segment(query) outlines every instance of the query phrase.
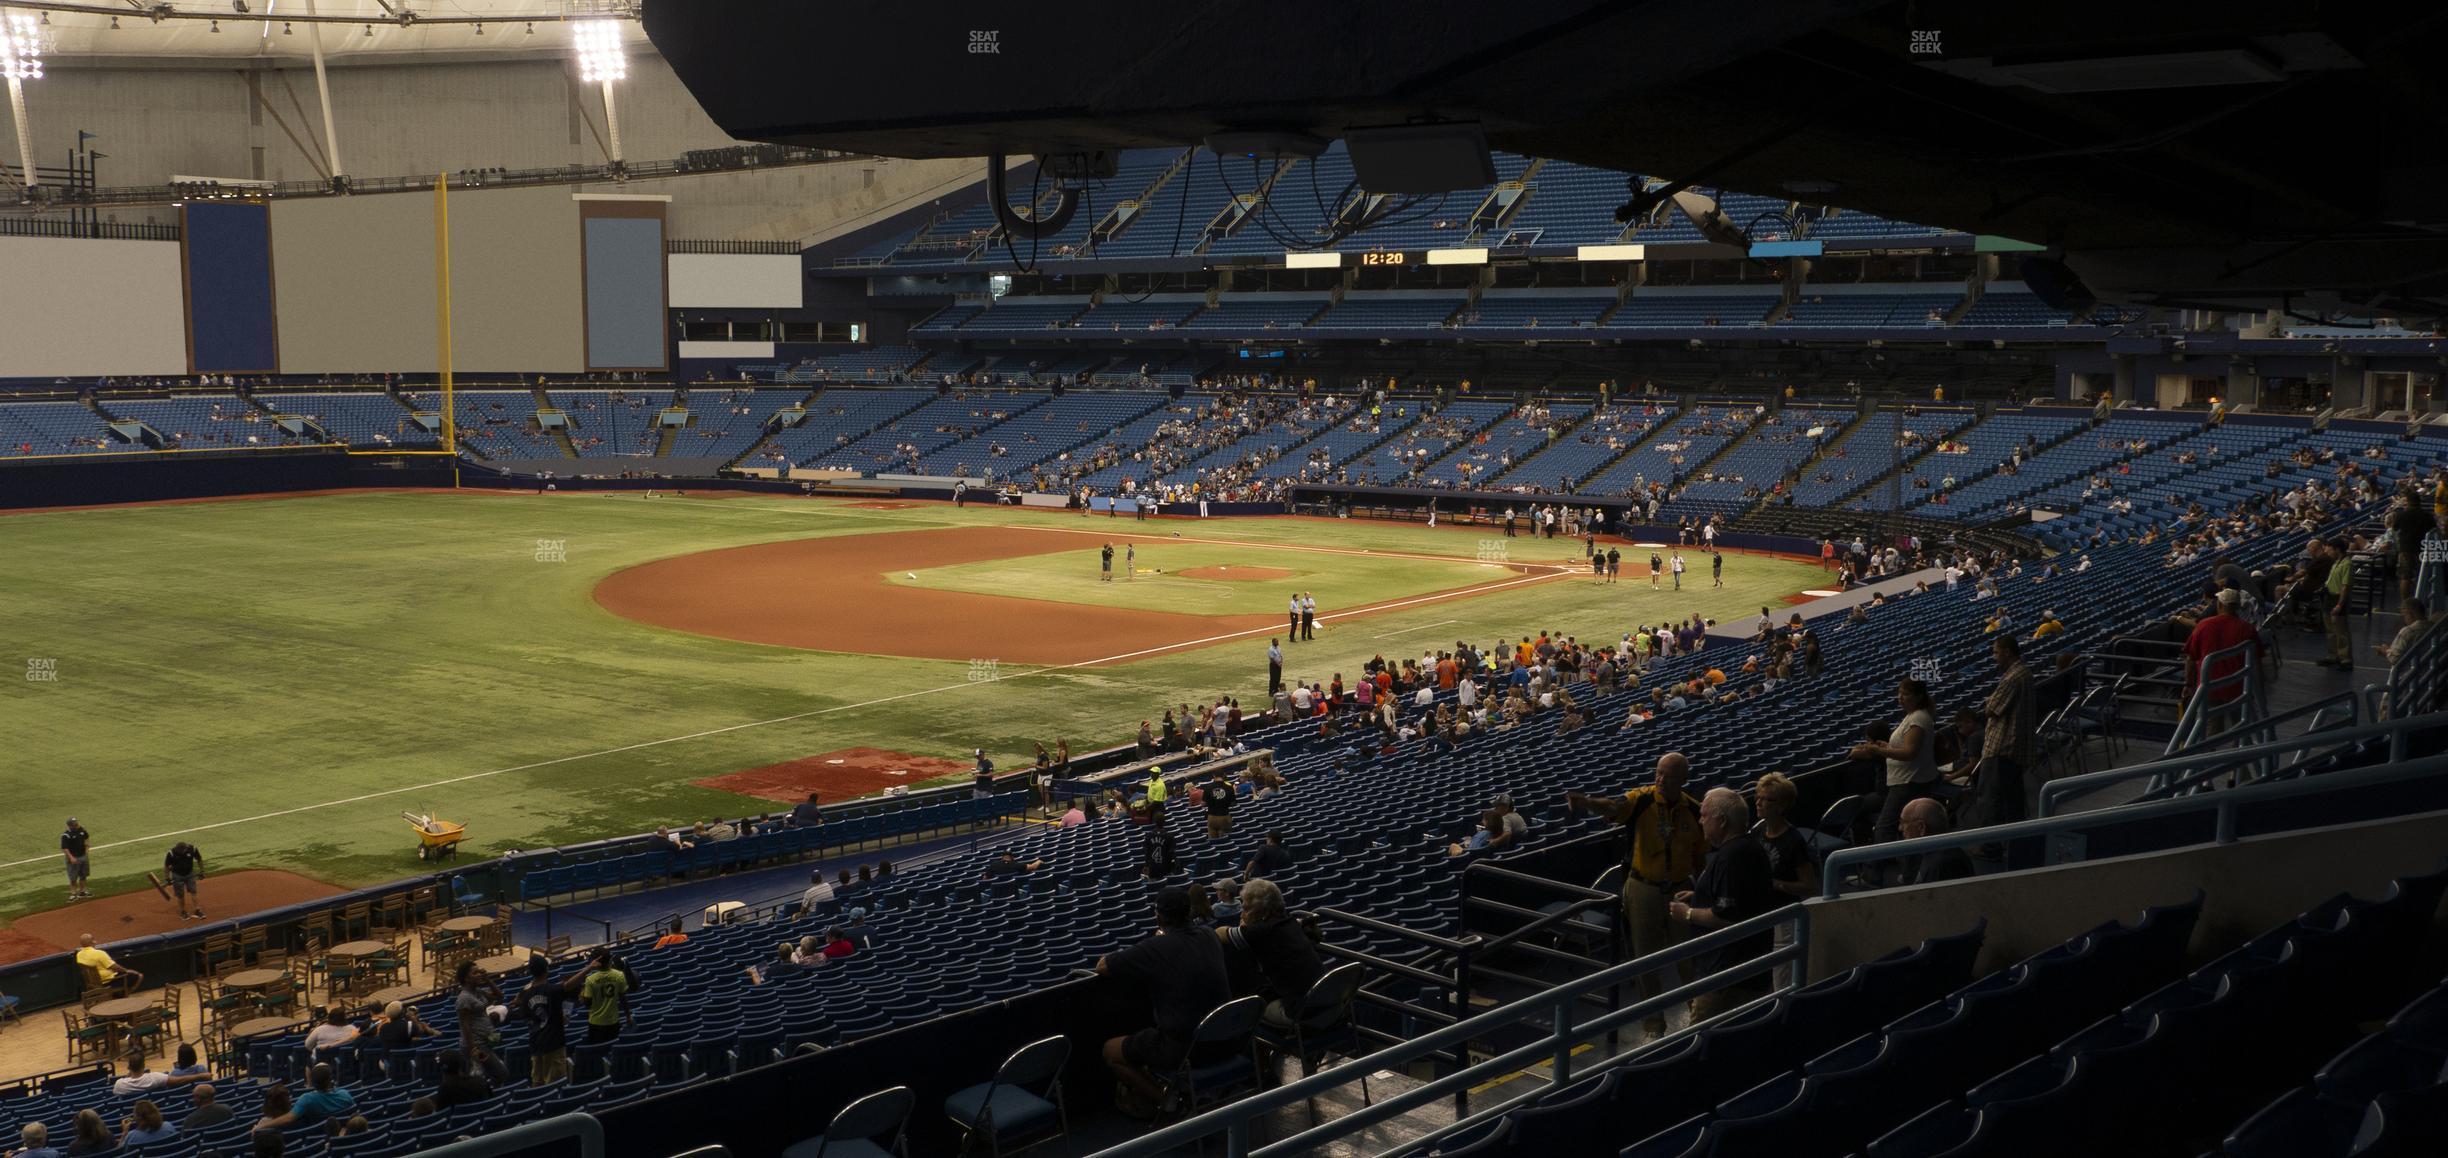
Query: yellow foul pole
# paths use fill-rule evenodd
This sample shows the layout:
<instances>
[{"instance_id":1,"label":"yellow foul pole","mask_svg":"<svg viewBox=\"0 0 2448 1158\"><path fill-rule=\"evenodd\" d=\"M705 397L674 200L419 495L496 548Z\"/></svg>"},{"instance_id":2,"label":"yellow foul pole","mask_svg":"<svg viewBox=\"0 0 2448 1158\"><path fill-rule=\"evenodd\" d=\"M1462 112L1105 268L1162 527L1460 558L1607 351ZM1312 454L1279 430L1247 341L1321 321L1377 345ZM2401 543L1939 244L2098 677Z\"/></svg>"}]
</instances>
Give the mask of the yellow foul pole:
<instances>
[{"instance_id":1,"label":"yellow foul pole","mask_svg":"<svg viewBox=\"0 0 2448 1158\"><path fill-rule=\"evenodd\" d=\"M447 173L438 175L435 190L435 220L437 299L437 362L441 386L443 447L450 458L454 488L459 484L459 475L455 420L455 398L452 367L453 357L450 288L451 283L448 214Z\"/></svg>"}]
</instances>

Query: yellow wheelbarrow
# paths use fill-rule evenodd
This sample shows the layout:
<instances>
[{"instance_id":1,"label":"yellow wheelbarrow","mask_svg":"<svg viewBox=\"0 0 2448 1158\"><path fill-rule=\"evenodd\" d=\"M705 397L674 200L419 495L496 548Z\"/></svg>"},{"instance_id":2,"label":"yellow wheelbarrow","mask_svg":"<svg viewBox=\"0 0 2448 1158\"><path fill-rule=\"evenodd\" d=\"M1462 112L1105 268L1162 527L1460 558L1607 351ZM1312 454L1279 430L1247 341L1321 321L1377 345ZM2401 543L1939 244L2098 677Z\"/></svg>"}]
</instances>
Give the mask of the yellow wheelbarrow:
<instances>
[{"instance_id":1,"label":"yellow wheelbarrow","mask_svg":"<svg viewBox=\"0 0 2448 1158\"><path fill-rule=\"evenodd\" d=\"M437 860L447 857L455 857L457 847L464 838L464 824L445 821L433 815L404 812L402 816L416 832L419 840L417 854L420 860Z\"/></svg>"}]
</instances>

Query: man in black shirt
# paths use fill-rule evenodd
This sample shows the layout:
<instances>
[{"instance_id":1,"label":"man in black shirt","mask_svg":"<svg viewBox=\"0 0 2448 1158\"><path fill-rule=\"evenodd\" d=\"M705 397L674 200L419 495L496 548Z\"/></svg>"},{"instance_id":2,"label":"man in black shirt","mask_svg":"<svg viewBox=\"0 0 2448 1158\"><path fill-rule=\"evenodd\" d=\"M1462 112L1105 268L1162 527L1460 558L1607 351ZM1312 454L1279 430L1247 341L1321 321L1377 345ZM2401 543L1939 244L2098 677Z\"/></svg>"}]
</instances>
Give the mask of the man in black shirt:
<instances>
[{"instance_id":1,"label":"man in black shirt","mask_svg":"<svg viewBox=\"0 0 2448 1158\"><path fill-rule=\"evenodd\" d=\"M166 879L183 919L202 919L205 915L201 908L198 889L201 857L200 852L192 843L181 841L166 854L164 864ZM188 911L188 903L191 898L195 901L193 914Z\"/></svg>"},{"instance_id":2,"label":"man in black shirt","mask_svg":"<svg viewBox=\"0 0 2448 1158\"><path fill-rule=\"evenodd\" d=\"M1232 998L1219 941L1191 927L1189 894L1178 886L1160 889L1155 902L1156 934L1121 951L1098 959L1097 973L1137 983L1151 1001L1153 1026L1104 1042L1102 1058L1118 1080L1123 1095L1117 1107L1136 1117L1152 1117L1162 1102L1165 1089L1156 1075L1176 1071L1188 1055L1191 1040L1201 1019Z\"/></svg>"},{"instance_id":3,"label":"man in black shirt","mask_svg":"<svg viewBox=\"0 0 2448 1158\"><path fill-rule=\"evenodd\" d=\"M994 791L994 764L984 753L982 747L974 750L976 763L973 775L973 797L980 799L990 798Z\"/></svg>"},{"instance_id":4,"label":"man in black shirt","mask_svg":"<svg viewBox=\"0 0 2448 1158\"><path fill-rule=\"evenodd\" d=\"M1730 788L1715 788L1703 797L1700 810L1702 835L1712 848L1692 890L1680 892L1668 907L1668 917L1704 929L1723 928L1780 908L1784 899L1773 889L1771 860L1764 846L1750 832L1749 806L1741 795ZM1692 999L1689 1018L1695 1024L1764 993L1769 979L1765 972ZM1713 955L1701 963L1699 973L1712 973L1769 952L1772 938L1764 931Z\"/></svg>"},{"instance_id":5,"label":"man in black shirt","mask_svg":"<svg viewBox=\"0 0 2448 1158\"><path fill-rule=\"evenodd\" d=\"M805 801L793 807L788 823L794 827L810 827L821 825L822 819L819 792L810 791Z\"/></svg>"},{"instance_id":6,"label":"man in black shirt","mask_svg":"<svg viewBox=\"0 0 2448 1158\"><path fill-rule=\"evenodd\" d=\"M88 899L91 895L87 887L90 866L88 856L90 834L74 817L67 819L65 829L60 839L67 877L71 888L69 900Z\"/></svg>"},{"instance_id":7,"label":"man in black shirt","mask_svg":"<svg viewBox=\"0 0 2448 1158\"><path fill-rule=\"evenodd\" d=\"M568 998L568 987L551 979L548 960L540 954L531 955L528 968L529 981L517 1000L517 1015L528 1023L532 1086L542 1086L568 1077L565 1003Z\"/></svg>"},{"instance_id":8,"label":"man in black shirt","mask_svg":"<svg viewBox=\"0 0 2448 1158\"><path fill-rule=\"evenodd\" d=\"M443 1109L485 1101L493 1095L493 1086L483 1075L470 1073L466 1057L455 1050L446 1050L440 1055L439 1062L442 1074L437 1087L431 1097L437 1107Z\"/></svg>"},{"instance_id":9,"label":"man in black shirt","mask_svg":"<svg viewBox=\"0 0 2448 1158\"><path fill-rule=\"evenodd\" d=\"M1235 789L1227 777L1219 771L1203 788L1202 800L1206 815L1207 835L1212 840L1222 837L1231 830L1233 808L1236 802Z\"/></svg>"},{"instance_id":10,"label":"man in black shirt","mask_svg":"<svg viewBox=\"0 0 2448 1158\"><path fill-rule=\"evenodd\" d=\"M1215 930L1218 940L1226 947L1229 972L1235 994L1254 994L1268 999L1261 1020L1275 1028L1290 1029L1301 1003L1324 970L1315 946L1301 925L1289 916L1280 890L1273 882L1260 879L1248 882L1241 890L1243 911L1240 925Z\"/></svg>"},{"instance_id":11,"label":"man in black shirt","mask_svg":"<svg viewBox=\"0 0 2448 1158\"><path fill-rule=\"evenodd\" d=\"M1967 852L1962 847L1951 847L1919 855L1913 860L1902 883L1911 885L1926 884L1966 878L1975 874ZM1943 834L1950 830L1948 815L1943 805L1933 798L1922 798L1908 804L1899 820L1899 832L1904 839Z\"/></svg>"},{"instance_id":12,"label":"man in black shirt","mask_svg":"<svg viewBox=\"0 0 2448 1158\"><path fill-rule=\"evenodd\" d=\"M1270 831L1254 855L1246 864L1244 876L1251 879L1269 878L1291 866L1293 859L1288 849L1283 846L1281 831Z\"/></svg>"}]
</instances>

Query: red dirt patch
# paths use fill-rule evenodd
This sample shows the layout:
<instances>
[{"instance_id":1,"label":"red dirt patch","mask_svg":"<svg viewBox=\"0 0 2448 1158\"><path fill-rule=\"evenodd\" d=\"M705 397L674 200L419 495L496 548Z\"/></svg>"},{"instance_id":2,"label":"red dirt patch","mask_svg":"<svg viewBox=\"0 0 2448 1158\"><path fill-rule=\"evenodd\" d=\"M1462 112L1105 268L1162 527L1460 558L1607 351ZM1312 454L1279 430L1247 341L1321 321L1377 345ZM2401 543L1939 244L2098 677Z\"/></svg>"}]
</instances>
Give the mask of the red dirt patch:
<instances>
[{"instance_id":1,"label":"red dirt patch","mask_svg":"<svg viewBox=\"0 0 2448 1158\"><path fill-rule=\"evenodd\" d=\"M18 918L6 933L0 933L0 962L38 957L76 948L80 934L91 933L102 943L196 927L198 922L181 921L174 906L148 887L135 892L103 897ZM346 889L284 871L248 870L205 876L197 898L208 913L220 914L212 922L345 893ZM14 958L8 954L30 946L35 951Z\"/></svg>"},{"instance_id":2,"label":"red dirt patch","mask_svg":"<svg viewBox=\"0 0 2448 1158\"><path fill-rule=\"evenodd\" d=\"M846 801L896 785L914 786L930 779L969 771L971 766L959 761L918 756L863 747L836 751L694 781L695 786L794 804L804 801L808 791L818 791L826 801Z\"/></svg>"},{"instance_id":3,"label":"red dirt patch","mask_svg":"<svg viewBox=\"0 0 2448 1158\"><path fill-rule=\"evenodd\" d=\"M1191 568L1175 573L1184 578L1231 581L1267 581L1291 578L1295 573L1291 570L1273 567L1216 565Z\"/></svg>"},{"instance_id":4,"label":"red dirt patch","mask_svg":"<svg viewBox=\"0 0 2448 1158\"><path fill-rule=\"evenodd\" d=\"M1281 628L1277 615L1204 616L898 586L885 581L886 574L1004 558L1074 551L1103 537L1047 528L1015 526L949 528L784 541L695 553L642 564L608 575L592 592L597 603L613 614L662 627L732 640L816 650L954 660L990 659L1021 665L1079 665L1127 660ZM1408 606L1518 581L1509 579L1321 615L1321 628L1384 606ZM1116 541L1168 542L1166 538L1121 536ZM1532 572L1526 565L1512 564L1516 576ZM1081 582L1094 584L1093 572L1082 571Z\"/></svg>"}]
</instances>

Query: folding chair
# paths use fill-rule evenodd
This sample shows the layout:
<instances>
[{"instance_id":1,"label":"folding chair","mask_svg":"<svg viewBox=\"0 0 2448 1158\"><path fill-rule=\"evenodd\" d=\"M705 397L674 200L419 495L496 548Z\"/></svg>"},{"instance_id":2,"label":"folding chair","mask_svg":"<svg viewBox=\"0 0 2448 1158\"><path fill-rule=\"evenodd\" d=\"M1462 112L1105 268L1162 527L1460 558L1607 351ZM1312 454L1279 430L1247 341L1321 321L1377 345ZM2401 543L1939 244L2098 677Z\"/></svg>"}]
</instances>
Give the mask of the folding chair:
<instances>
[{"instance_id":1,"label":"folding chair","mask_svg":"<svg viewBox=\"0 0 2448 1158\"><path fill-rule=\"evenodd\" d=\"M965 1088L945 1098L944 1112L962 1130L964 1152L970 1141L983 1135L992 1154L999 1158L1006 1137L1031 1135L1052 1126L1055 1132L1037 1141L1068 1137L1068 1120L1061 1087L1061 1073L1069 1053L1068 1039L1058 1035L1028 1044L1008 1057L990 1081Z\"/></svg>"},{"instance_id":2,"label":"folding chair","mask_svg":"<svg viewBox=\"0 0 2448 1158\"><path fill-rule=\"evenodd\" d=\"M904 1124L915 1103L915 1093L906 1086L897 1086L859 1098L838 1112L822 1134L793 1144L782 1151L782 1158L886 1158L891 1155L908 1158ZM890 1141L879 1145L876 1138L889 1136Z\"/></svg>"}]
</instances>

